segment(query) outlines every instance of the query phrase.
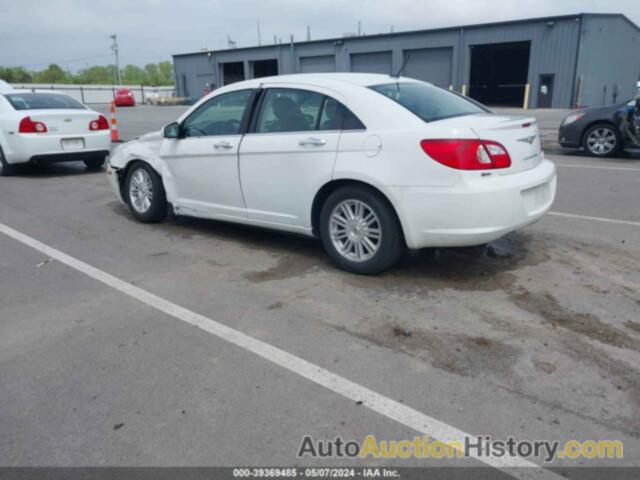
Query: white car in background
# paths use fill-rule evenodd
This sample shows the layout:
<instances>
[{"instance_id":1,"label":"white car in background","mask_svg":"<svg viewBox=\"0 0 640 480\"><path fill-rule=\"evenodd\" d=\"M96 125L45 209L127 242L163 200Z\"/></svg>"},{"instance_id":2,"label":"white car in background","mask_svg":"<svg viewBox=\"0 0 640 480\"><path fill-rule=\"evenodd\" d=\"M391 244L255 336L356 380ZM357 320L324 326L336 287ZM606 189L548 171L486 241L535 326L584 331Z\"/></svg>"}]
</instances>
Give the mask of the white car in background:
<instances>
[{"instance_id":1,"label":"white car in background","mask_svg":"<svg viewBox=\"0 0 640 480\"><path fill-rule=\"evenodd\" d=\"M160 95L157 89L152 89L154 90L149 93L145 93L145 100L147 104L157 104L160 98Z\"/></svg>"},{"instance_id":2,"label":"white car in background","mask_svg":"<svg viewBox=\"0 0 640 480\"><path fill-rule=\"evenodd\" d=\"M55 92L4 89L0 94L0 175L9 175L15 171L17 165L29 163L42 163L72 161L82 161L90 168L100 168L110 151L110 127L106 117L86 107L67 95Z\"/></svg>"},{"instance_id":3,"label":"white car in background","mask_svg":"<svg viewBox=\"0 0 640 480\"><path fill-rule=\"evenodd\" d=\"M317 236L334 262L351 273L374 274L396 262L404 248L464 246L484 244L540 219L551 206L556 192L556 172L553 163L543 158L536 119L499 115L464 97L417 80L380 75L347 73L294 75L244 81L215 90L162 130L117 147L109 161L108 177L116 195L127 204L133 216L143 222L159 222L169 213L228 221Z\"/></svg>"},{"instance_id":4,"label":"white car in background","mask_svg":"<svg viewBox=\"0 0 640 480\"><path fill-rule=\"evenodd\" d=\"M11 92L9 91L14 91L14 88L9 84L5 81L0 79L0 93Z\"/></svg>"}]
</instances>

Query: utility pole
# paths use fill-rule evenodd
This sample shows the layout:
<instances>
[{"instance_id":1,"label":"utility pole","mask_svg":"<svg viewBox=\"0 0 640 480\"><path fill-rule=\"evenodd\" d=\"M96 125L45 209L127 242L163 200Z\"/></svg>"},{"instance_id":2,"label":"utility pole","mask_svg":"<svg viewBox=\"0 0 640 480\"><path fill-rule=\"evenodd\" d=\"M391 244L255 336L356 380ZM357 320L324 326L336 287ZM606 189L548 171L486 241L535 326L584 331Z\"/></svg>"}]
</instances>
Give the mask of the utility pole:
<instances>
[{"instance_id":1,"label":"utility pole","mask_svg":"<svg viewBox=\"0 0 640 480\"><path fill-rule=\"evenodd\" d=\"M260 26L260 22L258 19L257 24L257 28L258 42L258 46L261 46L261 35Z\"/></svg>"},{"instance_id":2,"label":"utility pole","mask_svg":"<svg viewBox=\"0 0 640 480\"><path fill-rule=\"evenodd\" d=\"M362 35L361 22L362 21L358 21L358 36L361 36Z\"/></svg>"},{"instance_id":3,"label":"utility pole","mask_svg":"<svg viewBox=\"0 0 640 480\"><path fill-rule=\"evenodd\" d=\"M307 27L307 41L310 41L311 39L311 29L309 25Z\"/></svg>"},{"instance_id":4,"label":"utility pole","mask_svg":"<svg viewBox=\"0 0 640 480\"><path fill-rule=\"evenodd\" d=\"M116 68L115 75L116 84L120 86L120 78L119 57L119 53L117 41L117 35L114 34L109 37L112 39L113 43L111 46L112 51L114 52L115 58L115 64Z\"/></svg>"}]
</instances>

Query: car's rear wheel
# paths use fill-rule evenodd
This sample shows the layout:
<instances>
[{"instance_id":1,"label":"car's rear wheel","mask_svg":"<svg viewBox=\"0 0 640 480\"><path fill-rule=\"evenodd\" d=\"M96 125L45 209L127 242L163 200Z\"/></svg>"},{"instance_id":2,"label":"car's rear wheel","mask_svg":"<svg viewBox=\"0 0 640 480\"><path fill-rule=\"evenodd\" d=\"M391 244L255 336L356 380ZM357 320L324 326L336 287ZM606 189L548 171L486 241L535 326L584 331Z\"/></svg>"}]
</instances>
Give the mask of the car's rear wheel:
<instances>
[{"instance_id":1,"label":"car's rear wheel","mask_svg":"<svg viewBox=\"0 0 640 480\"><path fill-rule=\"evenodd\" d=\"M360 274L377 274L388 268L398 260L404 249L401 227L393 209L381 195L370 189L356 185L342 187L332 193L323 204L320 215L319 230L322 243L329 256L341 269Z\"/></svg>"},{"instance_id":2,"label":"car's rear wheel","mask_svg":"<svg viewBox=\"0 0 640 480\"><path fill-rule=\"evenodd\" d=\"M15 165L8 164L1 148L0 149L0 176L9 176L14 174L16 169Z\"/></svg>"},{"instance_id":3,"label":"car's rear wheel","mask_svg":"<svg viewBox=\"0 0 640 480\"><path fill-rule=\"evenodd\" d=\"M589 128L585 133L583 140L583 146L586 152L593 156L602 157L607 157L614 156L621 150L621 137L618 131L611 125L604 123L599 123Z\"/></svg>"},{"instance_id":4,"label":"car's rear wheel","mask_svg":"<svg viewBox=\"0 0 640 480\"><path fill-rule=\"evenodd\" d=\"M165 192L161 178L148 164L141 162L137 162L128 169L125 184L125 193L126 201L130 211L137 220L147 223L159 222L165 219L167 215L167 204Z\"/></svg>"},{"instance_id":5,"label":"car's rear wheel","mask_svg":"<svg viewBox=\"0 0 640 480\"><path fill-rule=\"evenodd\" d=\"M104 164L106 157L99 157L95 158L87 159L83 161L88 169L97 169L101 168Z\"/></svg>"}]
</instances>

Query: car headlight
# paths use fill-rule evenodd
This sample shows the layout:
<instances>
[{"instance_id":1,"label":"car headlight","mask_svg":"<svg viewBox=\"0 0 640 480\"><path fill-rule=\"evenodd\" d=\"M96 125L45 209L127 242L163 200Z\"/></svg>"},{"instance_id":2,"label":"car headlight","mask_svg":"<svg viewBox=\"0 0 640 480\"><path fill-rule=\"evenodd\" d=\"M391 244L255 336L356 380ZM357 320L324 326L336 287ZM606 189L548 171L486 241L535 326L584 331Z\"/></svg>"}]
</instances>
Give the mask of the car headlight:
<instances>
[{"instance_id":1,"label":"car headlight","mask_svg":"<svg viewBox=\"0 0 640 480\"><path fill-rule=\"evenodd\" d=\"M571 114L564 119L562 123L563 126L573 123L578 120L584 116L584 113L580 112L576 112L576 113Z\"/></svg>"}]
</instances>

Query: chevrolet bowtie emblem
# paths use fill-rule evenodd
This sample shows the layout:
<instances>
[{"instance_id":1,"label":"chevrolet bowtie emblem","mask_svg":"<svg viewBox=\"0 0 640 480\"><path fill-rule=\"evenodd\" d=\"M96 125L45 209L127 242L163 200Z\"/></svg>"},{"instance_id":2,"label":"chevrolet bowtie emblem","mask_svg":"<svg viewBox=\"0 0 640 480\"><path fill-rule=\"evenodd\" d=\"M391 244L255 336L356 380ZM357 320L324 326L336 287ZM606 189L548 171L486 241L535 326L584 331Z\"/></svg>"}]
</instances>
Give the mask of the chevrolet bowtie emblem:
<instances>
[{"instance_id":1,"label":"chevrolet bowtie emblem","mask_svg":"<svg viewBox=\"0 0 640 480\"><path fill-rule=\"evenodd\" d=\"M526 137L521 139L518 139L519 142L522 142L532 144L537 137L537 135L533 135L533 136Z\"/></svg>"}]
</instances>

